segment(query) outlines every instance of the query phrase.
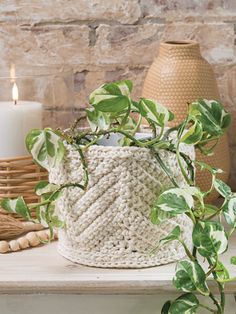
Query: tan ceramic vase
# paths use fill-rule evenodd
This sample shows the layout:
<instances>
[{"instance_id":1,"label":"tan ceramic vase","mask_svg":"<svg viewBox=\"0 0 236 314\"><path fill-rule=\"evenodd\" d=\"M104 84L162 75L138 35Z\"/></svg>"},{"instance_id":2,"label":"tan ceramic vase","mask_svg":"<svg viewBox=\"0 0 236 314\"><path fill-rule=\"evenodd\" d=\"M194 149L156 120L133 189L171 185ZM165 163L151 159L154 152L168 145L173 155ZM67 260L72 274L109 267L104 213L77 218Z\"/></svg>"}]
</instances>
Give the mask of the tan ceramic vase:
<instances>
[{"instance_id":1,"label":"tan ceramic vase","mask_svg":"<svg viewBox=\"0 0 236 314\"><path fill-rule=\"evenodd\" d=\"M199 98L214 99L219 100L219 94L215 77L212 69L209 63L201 56L199 44L195 42L172 42L161 43L158 57L154 61L149 70L146 77L143 88L142 96L148 98L157 100L164 105L175 114L175 119L174 123L177 124L185 118L187 110L187 104ZM202 155L198 151L196 159L203 161L213 166L223 169L224 171L220 178L225 181L229 180L230 162L228 142L227 136L224 136L219 142L216 148L213 156L207 157ZM201 172L199 171L196 176L197 184L203 190L207 190L211 184L211 176L205 171ZM217 197L217 193L212 193L207 201L212 201Z\"/></svg>"}]
</instances>

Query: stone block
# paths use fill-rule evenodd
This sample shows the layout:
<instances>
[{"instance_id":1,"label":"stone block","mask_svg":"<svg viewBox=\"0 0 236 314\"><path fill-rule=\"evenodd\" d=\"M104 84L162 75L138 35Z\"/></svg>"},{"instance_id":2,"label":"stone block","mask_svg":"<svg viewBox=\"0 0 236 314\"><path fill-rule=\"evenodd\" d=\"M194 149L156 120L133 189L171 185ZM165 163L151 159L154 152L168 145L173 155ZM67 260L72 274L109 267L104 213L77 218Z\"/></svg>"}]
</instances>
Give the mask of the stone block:
<instances>
[{"instance_id":1,"label":"stone block","mask_svg":"<svg viewBox=\"0 0 236 314\"><path fill-rule=\"evenodd\" d=\"M232 10L236 12L236 4L235 0L224 0L224 7L227 9Z\"/></svg>"},{"instance_id":2,"label":"stone block","mask_svg":"<svg viewBox=\"0 0 236 314\"><path fill-rule=\"evenodd\" d=\"M142 87L145 76L147 71L147 67L143 67L131 68L125 67L127 68L105 69L107 70L100 69L100 71L85 71L79 72L75 74L75 108L80 108L80 109L88 107L88 98L90 93L101 85L106 82L111 82L119 80L130 79L133 83L133 90L132 95L133 99L138 99L141 95Z\"/></svg>"},{"instance_id":3,"label":"stone block","mask_svg":"<svg viewBox=\"0 0 236 314\"><path fill-rule=\"evenodd\" d=\"M167 1L159 0L141 0L141 6L142 12L144 17L160 17L166 16L171 12L175 13L176 17L182 12L184 16L188 15L199 14L206 14L219 8L223 7L223 0L200 0L202 1L194 0L165 0Z\"/></svg>"},{"instance_id":4,"label":"stone block","mask_svg":"<svg viewBox=\"0 0 236 314\"><path fill-rule=\"evenodd\" d=\"M151 24L128 26L117 25L119 26L101 25L97 28L97 40L94 48L92 57L91 58L94 65L105 65L110 64L135 66L136 65L146 65L151 63L157 53L158 42L160 39L161 33L163 30L163 26L158 24Z\"/></svg>"},{"instance_id":5,"label":"stone block","mask_svg":"<svg viewBox=\"0 0 236 314\"><path fill-rule=\"evenodd\" d=\"M223 23L206 24L200 23L196 23L192 24L188 23L172 23L170 24L166 24L163 32L161 36L161 41L174 40L195 40L199 42L201 47L202 54L211 64L227 63L231 62L235 60L234 45L233 47L234 37L234 29L233 24Z\"/></svg>"},{"instance_id":6,"label":"stone block","mask_svg":"<svg viewBox=\"0 0 236 314\"><path fill-rule=\"evenodd\" d=\"M92 21L101 20L116 21L127 24L131 24L137 21L141 15L141 11L137 0L111 0L68 0L70 1L59 0L55 1L51 0L27 0L23 1L19 0L9 0L4 2L6 3L0 6L0 21L15 22L22 24L28 24L33 25L35 24L65 22L71 23L81 21Z\"/></svg>"},{"instance_id":7,"label":"stone block","mask_svg":"<svg viewBox=\"0 0 236 314\"><path fill-rule=\"evenodd\" d=\"M69 109L71 110L57 110L59 109L53 110L45 110L43 113L43 126L46 127L50 126L52 128L60 128L65 129L71 126L76 117L73 112L73 108Z\"/></svg>"},{"instance_id":8,"label":"stone block","mask_svg":"<svg viewBox=\"0 0 236 314\"><path fill-rule=\"evenodd\" d=\"M85 25L81 26L65 26L61 25L57 26L27 27L22 27L11 25L0 25L0 59L1 64L5 65L12 62L25 64L71 64L69 65L78 64L85 64L89 62L90 49L89 46L89 27Z\"/></svg>"}]
</instances>

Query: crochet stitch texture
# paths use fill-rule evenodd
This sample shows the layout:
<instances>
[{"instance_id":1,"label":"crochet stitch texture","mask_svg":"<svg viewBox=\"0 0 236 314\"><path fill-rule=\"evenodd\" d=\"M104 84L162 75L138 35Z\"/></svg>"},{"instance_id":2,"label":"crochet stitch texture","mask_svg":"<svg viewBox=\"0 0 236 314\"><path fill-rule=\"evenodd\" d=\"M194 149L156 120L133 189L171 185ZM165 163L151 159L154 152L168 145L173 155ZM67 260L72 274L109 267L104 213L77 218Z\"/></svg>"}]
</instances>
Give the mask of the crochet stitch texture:
<instances>
[{"instance_id":1,"label":"crochet stitch texture","mask_svg":"<svg viewBox=\"0 0 236 314\"><path fill-rule=\"evenodd\" d=\"M120 147L92 146L84 153L88 164L89 178L89 184L86 192L78 188L67 188L57 203L57 210L61 219L66 222L66 228L59 232L59 239L58 250L60 254L74 262L90 266L120 268L138 268L154 266L171 262L181 259L185 254L183 248L175 241L162 246L154 255L150 252L156 247L160 239L166 236L178 224L183 232L182 237L191 248L191 237L192 225L190 220L184 214L163 222L159 225L153 225L150 219L151 208L155 199L163 188L171 187L170 180L160 167L157 161L148 149L135 147ZM65 161L57 168L52 170L50 174L50 181L57 184L63 184L71 182L83 182L83 173L79 153L74 149L68 146ZM175 154L160 149L160 156L167 166L173 171L173 176L180 186L184 186L184 180L180 171ZM194 154L193 148L183 144L182 150L192 158Z\"/></svg>"}]
</instances>

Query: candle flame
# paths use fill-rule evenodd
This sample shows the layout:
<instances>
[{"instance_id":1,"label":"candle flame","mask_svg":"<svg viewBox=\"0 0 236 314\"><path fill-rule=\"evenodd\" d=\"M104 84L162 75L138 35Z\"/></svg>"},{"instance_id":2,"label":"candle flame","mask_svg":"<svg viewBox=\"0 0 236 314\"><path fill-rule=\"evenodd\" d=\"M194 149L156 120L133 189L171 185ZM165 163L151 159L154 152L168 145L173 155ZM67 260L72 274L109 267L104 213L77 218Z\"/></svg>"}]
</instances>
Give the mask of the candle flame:
<instances>
[{"instance_id":1,"label":"candle flame","mask_svg":"<svg viewBox=\"0 0 236 314\"><path fill-rule=\"evenodd\" d=\"M12 90L12 98L15 104L17 103L19 95L18 90L18 88L15 82L14 82Z\"/></svg>"}]
</instances>

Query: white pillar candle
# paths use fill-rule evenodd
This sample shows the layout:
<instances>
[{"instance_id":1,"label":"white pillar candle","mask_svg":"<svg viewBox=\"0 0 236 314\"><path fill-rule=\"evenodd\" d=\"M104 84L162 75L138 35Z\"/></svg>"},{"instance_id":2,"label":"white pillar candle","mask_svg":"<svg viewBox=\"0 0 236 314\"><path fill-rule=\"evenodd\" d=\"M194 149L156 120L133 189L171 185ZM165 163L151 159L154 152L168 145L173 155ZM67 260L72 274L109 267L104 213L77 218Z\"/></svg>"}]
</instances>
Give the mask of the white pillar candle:
<instances>
[{"instance_id":1,"label":"white pillar candle","mask_svg":"<svg viewBox=\"0 0 236 314\"><path fill-rule=\"evenodd\" d=\"M14 83L13 92L13 101L5 102L0 102L0 158L8 158L12 157L28 155L25 145L25 138L28 133L31 129L38 128L42 128L42 104L37 102L29 101L17 101L18 97L18 91L16 86Z\"/></svg>"}]
</instances>

